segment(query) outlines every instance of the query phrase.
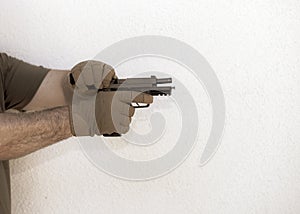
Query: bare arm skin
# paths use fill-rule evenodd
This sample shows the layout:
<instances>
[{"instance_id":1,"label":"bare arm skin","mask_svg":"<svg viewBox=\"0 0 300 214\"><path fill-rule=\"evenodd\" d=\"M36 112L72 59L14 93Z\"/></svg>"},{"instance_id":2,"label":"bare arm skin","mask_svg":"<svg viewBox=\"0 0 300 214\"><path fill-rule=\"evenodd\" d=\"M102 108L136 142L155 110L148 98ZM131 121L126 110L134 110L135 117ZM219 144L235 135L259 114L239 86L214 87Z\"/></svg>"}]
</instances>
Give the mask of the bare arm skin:
<instances>
[{"instance_id":1,"label":"bare arm skin","mask_svg":"<svg viewBox=\"0 0 300 214\"><path fill-rule=\"evenodd\" d=\"M69 116L68 107L57 107L55 108L42 111L23 113L8 113L0 114L0 136L1 140L0 145L0 159L5 160L12 159L20 157L57 142L72 136L70 129Z\"/></svg>"},{"instance_id":2,"label":"bare arm skin","mask_svg":"<svg viewBox=\"0 0 300 214\"><path fill-rule=\"evenodd\" d=\"M68 82L67 75L69 71L67 70L50 70L44 79L41 85L37 91L35 95L28 105L24 107L24 110L39 110L46 109L59 106L65 106L71 103L72 93L71 89Z\"/></svg>"},{"instance_id":3,"label":"bare arm skin","mask_svg":"<svg viewBox=\"0 0 300 214\"><path fill-rule=\"evenodd\" d=\"M66 86L66 81L67 71L50 70L35 95L29 104L23 110L32 110L36 112L16 113L0 113L0 160L5 160L17 158L23 156L40 149L72 136L71 132L69 118L69 111L67 105L70 101L68 97L71 97L70 90Z\"/></svg>"}]
</instances>

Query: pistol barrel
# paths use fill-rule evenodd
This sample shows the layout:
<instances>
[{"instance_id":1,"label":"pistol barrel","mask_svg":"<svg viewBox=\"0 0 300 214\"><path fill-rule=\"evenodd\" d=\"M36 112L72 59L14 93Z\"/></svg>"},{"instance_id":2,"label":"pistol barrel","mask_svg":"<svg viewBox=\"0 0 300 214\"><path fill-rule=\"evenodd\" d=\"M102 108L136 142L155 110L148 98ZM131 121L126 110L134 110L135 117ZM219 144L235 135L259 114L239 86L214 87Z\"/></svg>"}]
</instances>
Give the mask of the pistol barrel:
<instances>
[{"instance_id":1,"label":"pistol barrel","mask_svg":"<svg viewBox=\"0 0 300 214\"><path fill-rule=\"evenodd\" d=\"M172 83L172 78L160 78L162 79L157 79L156 83L159 84L163 84Z\"/></svg>"}]
</instances>

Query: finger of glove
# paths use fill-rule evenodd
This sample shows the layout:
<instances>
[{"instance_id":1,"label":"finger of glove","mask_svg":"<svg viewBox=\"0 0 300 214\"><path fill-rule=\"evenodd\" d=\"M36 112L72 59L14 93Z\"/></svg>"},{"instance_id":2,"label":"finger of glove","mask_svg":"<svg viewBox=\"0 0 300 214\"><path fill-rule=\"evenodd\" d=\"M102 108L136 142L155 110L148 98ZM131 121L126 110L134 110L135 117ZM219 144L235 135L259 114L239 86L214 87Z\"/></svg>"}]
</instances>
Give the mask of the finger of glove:
<instances>
[{"instance_id":1,"label":"finger of glove","mask_svg":"<svg viewBox=\"0 0 300 214\"><path fill-rule=\"evenodd\" d=\"M71 72L76 82L77 87L81 89L88 89L87 85L88 86L93 86L98 89L104 87L102 86L108 87L110 83L112 78L117 78L114 71L112 67L104 63L99 61L89 60L90 61L85 61L80 63L73 68Z\"/></svg>"},{"instance_id":2,"label":"finger of glove","mask_svg":"<svg viewBox=\"0 0 300 214\"><path fill-rule=\"evenodd\" d=\"M110 118L101 118L98 122L97 120L97 125L98 129L101 134L110 134L114 132L117 132L117 124L115 124L113 120Z\"/></svg>"},{"instance_id":3,"label":"finger of glove","mask_svg":"<svg viewBox=\"0 0 300 214\"><path fill-rule=\"evenodd\" d=\"M119 128L118 133L123 134L124 134L128 132L130 128L129 125L127 126L120 125Z\"/></svg>"},{"instance_id":4,"label":"finger of glove","mask_svg":"<svg viewBox=\"0 0 300 214\"><path fill-rule=\"evenodd\" d=\"M96 72L101 73L101 71L97 65L97 63L93 61L88 61L86 65L82 68L82 72L81 74L83 81L86 86L96 86L95 83L95 77L94 73Z\"/></svg>"},{"instance_id":5,"label":"finger of glove","mask_svg":"<svg viewBox=\"0 0 300 214\"><path fill-rule=\"evenodd\" d=\"M124 133L124 127L128 127L129 130L129 127L130 121L129 117L119 114L116 114L118 115L112 117L112 121L111 121L113 125L114 128L115 126L115 132L122 133ZM128 131L127 129L126 133Z\"/></svg>"},{"instance_id":6,"label":"finger of glove","mask_svg":"<svg viewBox=\"0 0 300 214\"><path fill-rule=\"evenodd\" d=\"M97 89L99 89L103 88L103 81L107 72L106 69L107 66L111 67L110 66L105 64L105 63L97 61L93 61L92 68L94 80L94 84Z\"/></svg>"},{"instance_id":7,"label":"finger of glove","mask_svg":"<svg viewBox=\"0 0 300 214\"><path fill-rule=\"evenodd\" d=\"M87 90L86 84L85 84L81 74L82 73L82 69L85 65L88 62L84 61L86 62L82 62L78 64L73 68L72 69L70 75L72 76L73 80L75 83L76 87L83 91Z\"/></svg>"},{"instance_id":8,"label":"finger of glove","mask_svg":"<svg viewBox=\"0 0 300 214\"><path fill-rule=\"evenodd\" d=\"M121 101L128 103L136 102L137 103L142 103L149 104L153 103L153 96L145 93L133 91L125 91L124 93L120 93L121 96L120 97Z\"/></svg>"},{"instance_id":9,"label":"finger of glove","mask_svg":"<svg viewBox=\"0 0 300 214\"><path fill-rule=\"evenodd\" d=\"M140 103L150 104L153 103L153 96L145 93L132 92L134 93L132 95L134 99L133 98L133 102Z\"/></svg>"},{"instance_id":10,"label":"finger of glove","mask_svg":"<svg viewBox=\"0 0 300 214\"><path fill-rule=\"evenodd\" d=\"M76 84L77 89L79 89L79 91L83 92L88 90L88 88L84 80L82 73L81 72L81 76L80 74L79 76L75 84Z\"/></svg>"},{"instance_id":11,"label":"finger of glove","mask_svg":"<svg viewBox=\"0 0 300 214\"><path fill-rule=\"evenodd\" d=\"M122 107L120 111L121 114L127 116L131 117L133 116L135 112L135 108L126 103L121 102L123 106Z\"/></svg>"},{"instance_id":12,"label":"finger of glove","mask_svg":"<svg viewBox=\"0 0 300 214\"><path fill-rule=\"evenodd\" d=\"M108 65L104 65L103 71L103 75L102 86L104 88L108 88L112 80L113 79L117 76L116 75L114 69L110 66Z\"/></svg>"},{"instance_id":13,"label":"finger of glove","mask_svg":"<svg viewBox=\"0 0 300 214\"><path fill-rule=\"evenodd\" d=\"M101 88L101 87L103 76L104 71L103 71L105 64L102 62L96 61L92 61L91 65L93 78L93 84L97 89Z\"/></svg>"},{"instance_id":14,"label":"finger of glove","mask_svg":"<svg viewBox=\"0 0 300 214\"><path fill-rule=\"evenodd\" d=\"M71 73L73 77L75 82L77 82L77 80L78 80L81 73L82 69L85 65L87 62L88 61L84 61L82 62L81 62L76 65L71 69Z\"/></svg>"},{"instance_id":15,"label":"finger of glove","mask_svg":"<svg viewBox=\"0 0 300 214\"><path fill-rule=\"evenodd\" d=\"M129 125L131 121L130 122L130 117L122 115L121 115L119 124L123 126L129 126Z\"/></svg>"},{"instance_id":16,"label":"finger of glove","mask_svg":"<svg viewBox=\"0 0 300 214\"><path fill-rule=\"evenodd\" d=\"M129 117L132 117L133 116L135 112L135 108L131 106L129 108Z\"/></svg>"}]
</instances>

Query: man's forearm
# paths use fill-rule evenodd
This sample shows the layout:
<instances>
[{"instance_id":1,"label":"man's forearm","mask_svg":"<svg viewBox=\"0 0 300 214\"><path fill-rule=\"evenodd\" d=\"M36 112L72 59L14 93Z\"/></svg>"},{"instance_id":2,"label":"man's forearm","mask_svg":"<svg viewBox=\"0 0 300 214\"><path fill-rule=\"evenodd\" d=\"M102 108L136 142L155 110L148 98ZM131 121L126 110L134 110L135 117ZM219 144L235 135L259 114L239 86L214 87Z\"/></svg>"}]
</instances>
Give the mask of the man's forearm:
<instances>
[{"instance_id":1,"label":"man's forearm","mask_svg":"<svg viewBox=\"0 0 300 214\"><path fill-rule=\"evenodd\" d=\"M69 116L69 112L68 107L56 107L58 108L49 109L41 111L24 113L0 113L0 160L5 160L17 158L25 155L62 140L68 138L72 136L70 127Z\"/></svg>"},{"instance_id":2,"label":"man's forearm","mask_svg":"<svg viewBox=\"0 0 300 214\"><path fill-rule=\"evenodd\" d=\"M72 100L73 92L69 84L68 74L69 70L50 70L44 79L39 88L32 99L22 110L40 110L52 108L54 107L70 105Z\"/></svg>"}]
</instances>

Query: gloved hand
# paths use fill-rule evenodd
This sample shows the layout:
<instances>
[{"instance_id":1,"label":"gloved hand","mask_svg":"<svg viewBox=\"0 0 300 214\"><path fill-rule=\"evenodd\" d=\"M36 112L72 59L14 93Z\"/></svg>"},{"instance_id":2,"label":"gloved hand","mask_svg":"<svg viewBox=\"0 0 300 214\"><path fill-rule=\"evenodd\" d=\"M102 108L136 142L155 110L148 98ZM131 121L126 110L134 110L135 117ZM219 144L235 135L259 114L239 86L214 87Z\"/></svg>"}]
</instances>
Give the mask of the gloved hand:
<instances>
[{"instance_id":1,"label":"gloved hand","mask_svg":"<svg viewBox=\"0 0 300 214\"><path fill-rule=\"evenodd\" d=\"M104 92L100 91L102 92L97 93L96 97L90 96L75 95L75 99L73 96L73 102L71 114L71 127L73 135L78 136L90 136L106 134L111 134L115 132L121 134L128 132L131 119L134 114L135 110L130 104L134 102L149 104L153 102L153 98L151 95L143 93L130 91Z\"/></svg>"},{"instance_id":2,"label":"gloved hand","mask_svg":"<svg viewBox=\"0 0 300 214\"><path fill-rule=\"evenodd\" d=\"M106 92L104 91L98 92L98 90L109 86L109 85L113 79L117 78L114 69L109 65L102 62L89 60L90 61L85 61L78 64L72 68L69 74L70 85L73 90L73 94L72 103L70 107L70 112L71 128L73 136L90 136L106 134L111 134L115 132L121 134L128 132L130 123L135 110L130 104L133 102L144 103L149 104L153 102L153 97L147 94L136 92L126 91Z\"/></svg>"},{"instance_id":3,"label":"gloved hand","mask_svg":"<svg viewBox=\"0 0 300 214\"><path fill-rule=\"evenodd\" d=\"M69 79L70 85L74 90L76 87L78 93L90 93L93 91L89 89L101 89L109 86L109 85L112 80L112 79L116 79L117 77L114 70L112 66L111 66L99 61L89 60L88 61L84 61L79 63L72 68L70 73L69 74Z\"/></svg>"}]
</instances>

